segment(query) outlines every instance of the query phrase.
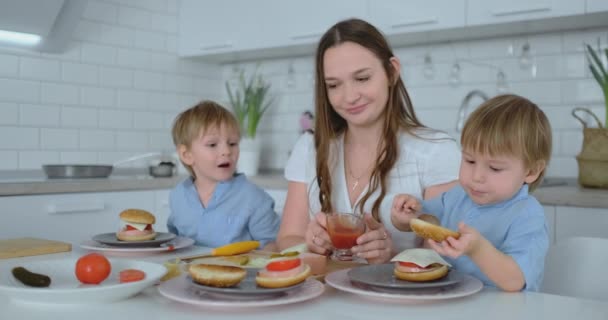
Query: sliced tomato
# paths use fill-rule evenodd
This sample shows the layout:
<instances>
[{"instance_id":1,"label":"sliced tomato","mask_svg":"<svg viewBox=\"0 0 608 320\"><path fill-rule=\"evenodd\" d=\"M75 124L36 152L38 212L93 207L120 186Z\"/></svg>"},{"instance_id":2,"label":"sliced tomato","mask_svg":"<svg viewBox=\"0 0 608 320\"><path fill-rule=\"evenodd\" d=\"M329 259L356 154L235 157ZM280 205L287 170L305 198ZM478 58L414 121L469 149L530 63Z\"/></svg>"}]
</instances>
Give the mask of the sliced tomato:
<instances>
[{"instance_id":1,"label":"sliced tomato","mask_svg":"<svg viewBox=\"0 0 608 320\"><path fill-rule=\"evenodd\" d=\"M292 269L297 267L301 265L301 259L297 258L297 259L282 260L276 261L271 262L267 264L266 269L269 271L284 271Z\"/></svg>"},{"instance_id":2,"label":"sliced tomato","mask_svg":"<svg viewBox=\"0 0 608 320\"><path fill-rule=\"evenodd\" d=\"M145 278L145 274L143 271L135 269L126 269L121 271L120 271L119 275L120 283L122 283L133 282L142 280Z\"/></svg>"},{"instance_id":3,"label":"sliced tomato","mask_svg":"<svg viewBox=\"0 0 608 320\"><path fill-rule=\"evenodd\" d=\"M129 225L126 225L126 230L129 231L133 230L137 230L137 229Z\"/></svg>"},{"instance_id":4,"label":"sliced tomato","mask_svg":"<svg viewBox=\"0 0 608 320\"><path fill-rule=\"evenodd\" d=\"M126 225L126 230L128 231L135 230L139 230L130 225ZM151 229L152 231L152 226L153 225L150 224L146 225L146 226L144 230L150 231Z\"/></svg>"},{"instance_id":5,"label":"sliced tomato","mask_svg":"<svg viewBox=\"0 0 608 320\"><path fill-rule=\"evenodd\" d=\"M400 265L406 267L411 268L415 268L426 269L414 263L408 262L399 262Z\"/></svg>"},{"instance_id":6,"label":"sliced tomato","mask_svg":"<svg viewBox=\"0 0 608 320\"><path fill-rule=\"evenodd\" d=\"M152 229L152 225L150 224L148 224L145 229L147 231L153 230Z\"/></svg>"}]
</instances>

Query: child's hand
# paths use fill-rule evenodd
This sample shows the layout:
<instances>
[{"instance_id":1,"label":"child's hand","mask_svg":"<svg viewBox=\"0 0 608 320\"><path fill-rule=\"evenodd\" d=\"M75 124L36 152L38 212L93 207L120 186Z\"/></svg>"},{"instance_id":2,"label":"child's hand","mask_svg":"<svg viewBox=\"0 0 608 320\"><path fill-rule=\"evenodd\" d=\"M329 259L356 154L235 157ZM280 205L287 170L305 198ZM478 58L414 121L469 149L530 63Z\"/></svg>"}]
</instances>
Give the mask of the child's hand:
<instances>
[{"instance_id":1,"label":"child's hand","mask_svg":"<svg viewBox=\"0 0 608 320\"><path fill-rule=\"evenodd\" d=\"M460 237L457 239L450 237L443 242L439 243L430 239L428 241L428 245L434 250L441 255L453 258L457 258L464 254L465 255L470 255L478 248L483 236L475 229L460 222L459 227Z\"/></svg>"},{"instance_id":2,"label":"child's hand","mask_svg":"<svg viewBox=\"0 0 608 320\"><path fill-rule=\"evenodd\" d=\"M391 211L391 221L396 228L401 231L411 231L410 224L409 226L410 220L416 217L416 213L421 209L421 205L417 198L410 195L405 194L401 194L394 197L393 204Z\"/></svg>"}]
</instances>

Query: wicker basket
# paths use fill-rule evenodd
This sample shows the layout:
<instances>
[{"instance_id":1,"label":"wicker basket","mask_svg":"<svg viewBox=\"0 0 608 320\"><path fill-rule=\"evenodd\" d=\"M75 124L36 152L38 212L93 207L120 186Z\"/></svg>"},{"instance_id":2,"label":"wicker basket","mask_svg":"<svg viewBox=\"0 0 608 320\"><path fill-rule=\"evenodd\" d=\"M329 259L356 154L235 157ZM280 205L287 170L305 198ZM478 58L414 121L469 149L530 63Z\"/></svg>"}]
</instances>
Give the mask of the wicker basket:
<instances>
[{"instance_id":1,"label":"wicker basket","mask_svg":"<svg viewBox=\"0 0 608 320\"><path fill-rule=\"evenodd\" d=\"M584 138L581 152L577 157L579 172L578 180L579 184L585 187L602 188L608 188L608 128L604 128L600 121L594 113L588 109L584 108L574 108L571 114L583 124L583 128ZM575 113L578 111L585 112L592 116L598 124L598 128L588 128L586 122Z\"/></svg>"}]
</instances>

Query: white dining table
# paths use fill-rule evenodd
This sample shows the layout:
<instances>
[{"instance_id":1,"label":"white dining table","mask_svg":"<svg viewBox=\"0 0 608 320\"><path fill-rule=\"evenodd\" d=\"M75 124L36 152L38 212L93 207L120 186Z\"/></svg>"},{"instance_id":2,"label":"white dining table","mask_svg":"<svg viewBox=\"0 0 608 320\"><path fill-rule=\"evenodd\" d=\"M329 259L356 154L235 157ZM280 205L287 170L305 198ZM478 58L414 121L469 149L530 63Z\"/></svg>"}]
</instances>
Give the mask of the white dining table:
<instances>
[{"instance_id":1,"label":"white dining table","mask_svg":"<svg viewBox=\"0 0 608 320\"><path fill-rule=\"evenodd\" d=\"M157 286L150 287L135 296L122 301L99 304L75 304L65 305L34 303L13 300L9 297L0 295L0 319L61 319L70 320L167 319L176 320L197 319L233 319L237 320L274 319L292 320L347 319L418 319L422 320L471 319L524 319L579 320L608 319L608 303L604 301L582 299L535 292L507 293L488 288L469 296L445 300L398 302L371 298L337 290L325 284L324 293L316 298L302 302L277 306L238 308L212 308L183 303L168 299L160 294ZM161 263L172 258L208 252L208 248L192 247L175 252L151 255L135 258L143 260ZM73 252L33 257L0 260L0 264L4 263L66 257L77 257L87 252L75 246Z\"/></svg>"}]
</instances>

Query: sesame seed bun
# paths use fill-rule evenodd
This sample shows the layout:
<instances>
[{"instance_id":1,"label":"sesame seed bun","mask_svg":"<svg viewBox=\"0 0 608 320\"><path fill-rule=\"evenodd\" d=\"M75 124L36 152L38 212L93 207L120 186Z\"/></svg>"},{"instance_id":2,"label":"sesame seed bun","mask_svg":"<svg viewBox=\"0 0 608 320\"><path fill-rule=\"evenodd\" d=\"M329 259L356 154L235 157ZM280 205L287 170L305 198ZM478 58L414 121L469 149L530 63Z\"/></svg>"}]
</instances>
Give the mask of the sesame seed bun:
<instances>
[{"instance_id":1,"label":"sesame seed bun","mask_svg":"<svg viewBox=\"0 0 608 320\"><path fill-rule=\"evenodd\" d=\"M120 219L121 219L127 222L143 224L155 224L155 216L149 212L144 210L138 209L126 209L120 213Z\"/></svg>"}]
</instances>

